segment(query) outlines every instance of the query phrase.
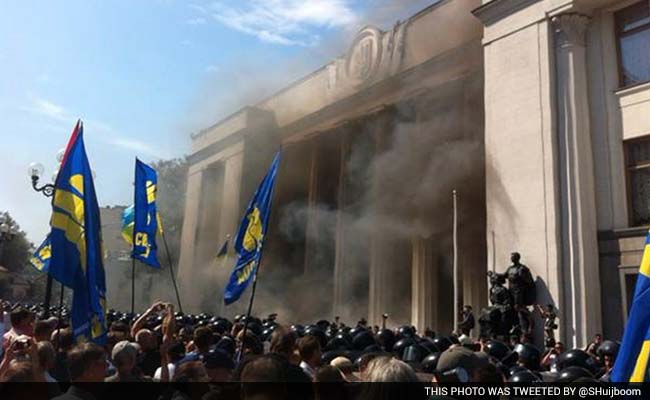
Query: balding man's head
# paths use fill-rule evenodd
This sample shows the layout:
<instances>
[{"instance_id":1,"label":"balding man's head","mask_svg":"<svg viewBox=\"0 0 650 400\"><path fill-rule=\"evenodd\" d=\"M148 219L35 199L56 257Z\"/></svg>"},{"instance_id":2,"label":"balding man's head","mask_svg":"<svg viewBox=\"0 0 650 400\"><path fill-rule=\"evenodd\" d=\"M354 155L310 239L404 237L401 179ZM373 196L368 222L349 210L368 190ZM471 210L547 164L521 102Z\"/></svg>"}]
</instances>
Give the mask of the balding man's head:
<instances>
[{"instance_id":1,"label":"balding man's head","mask_svg":"<svg viewBox=\"0 0 650 400\"><path fill-rule=\"evenodd\" d=\"M156 338L152 331L146 329L142 329L137 332L135 339L138 344L139 344L142 351L147 351L156 349L157 345Z\"/></svg>"}]
</instances>

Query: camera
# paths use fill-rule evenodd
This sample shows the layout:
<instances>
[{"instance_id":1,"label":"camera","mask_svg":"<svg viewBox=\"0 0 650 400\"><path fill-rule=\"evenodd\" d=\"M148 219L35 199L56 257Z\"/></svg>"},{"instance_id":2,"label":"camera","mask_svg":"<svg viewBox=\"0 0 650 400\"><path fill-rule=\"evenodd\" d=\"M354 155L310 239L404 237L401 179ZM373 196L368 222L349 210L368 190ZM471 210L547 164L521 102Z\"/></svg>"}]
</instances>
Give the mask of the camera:
<instances>
[{"instance_id":1,"label":"camera","mask_svg":"<svg viewBox=\"0 0 650 400\"><path fill-rule=\"evenodd\" d=\"M463 367L459 367L443 372L434 372L434 375L438 383L465 383L469 382L469 374Z\"/></svg>"}]
</instances>

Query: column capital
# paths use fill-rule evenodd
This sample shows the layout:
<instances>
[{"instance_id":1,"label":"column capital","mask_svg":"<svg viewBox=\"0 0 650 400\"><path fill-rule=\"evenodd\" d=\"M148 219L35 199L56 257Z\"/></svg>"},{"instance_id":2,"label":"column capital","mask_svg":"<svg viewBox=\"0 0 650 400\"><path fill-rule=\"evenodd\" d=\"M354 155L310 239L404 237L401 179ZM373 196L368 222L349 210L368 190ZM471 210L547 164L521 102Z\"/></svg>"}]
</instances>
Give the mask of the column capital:
<instances>
[{"instance_id":1,"label":"column capital","mask_svg":"<svg viewBox=\"0 0 650 400\"><path fill-rule=\"evenodd\" d=\"M551 21L553 25L554 32L556 33L558 47L562 48L576 46L584 47L586 44L586 30L590 20L590 16L575 12L565 13L553 17Z\"/></svg>"}]
</instances>

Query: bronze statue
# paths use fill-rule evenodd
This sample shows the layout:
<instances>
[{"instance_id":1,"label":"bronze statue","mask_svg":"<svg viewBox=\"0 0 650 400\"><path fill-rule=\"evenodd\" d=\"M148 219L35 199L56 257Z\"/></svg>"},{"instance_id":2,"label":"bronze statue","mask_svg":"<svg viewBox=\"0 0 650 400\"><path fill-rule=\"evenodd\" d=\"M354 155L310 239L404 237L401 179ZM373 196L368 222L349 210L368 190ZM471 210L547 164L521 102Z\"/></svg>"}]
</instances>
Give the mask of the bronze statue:
<instances>
[{"instance_id":1,"label":"bronze statue","mask_svg":"<svg viewBox=\"0 0 650 400\"><path fill-rule=\"evenodd\" d=\"M505 273L505 276L508 282L508 288L512 294L515 306L526 306L535 304L536 290L534 280L528 267L520 263L521 255L517 252L513 252L511 255L511 260L513 264L508 267Z\"/></svg>"},{"instance_id":2,"label":"bronze statue","mask_svg":"<svg viewBox=\"0 0 650 400\"><path fill-rule=\"evenodd\" d=\"M533 320L528 306L536 303L536 289L534 279L528 267L520 263L521 255L514 251L511 255L512 264L508 267L504 273L488 272L488 276L490 280L490 300L491 306L483 310L479 319L481 334L490 337L503 339L513 335L531 335L533 328ZM508 281L508 288L503 286Z\"/></svg>"}]
</instances>

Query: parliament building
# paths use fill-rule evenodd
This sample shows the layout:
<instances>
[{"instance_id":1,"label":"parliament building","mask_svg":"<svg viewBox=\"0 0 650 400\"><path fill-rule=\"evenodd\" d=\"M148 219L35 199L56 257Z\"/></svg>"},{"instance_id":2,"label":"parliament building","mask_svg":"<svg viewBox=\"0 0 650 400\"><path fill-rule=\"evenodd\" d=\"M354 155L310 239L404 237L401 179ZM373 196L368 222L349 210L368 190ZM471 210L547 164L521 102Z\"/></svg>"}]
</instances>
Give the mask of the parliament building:
<instances>
[{"instance_id":1,"label":"parliament building","mask_svg":"<svg viewBox=\"0 0 650 400\"><path fill-rule=\"evenodd\" d=\"M558 310L561 339L569 346L584 346L596 332L620 338L630 301L650 219L650 0L432 0L432 5L391 27L364 26L351 40L347 52L302 79L192 135L179 275L182 292L193 302L186 307L235 314L246 310L248 291L239 302L225 309L220 298L235 260L231 247L228 257L215 257L222 243L236 232L245 208L277 150L283 152L273 200L273 211L259 274L256 314L279 312L281 322L340 318L349 325L364 317L371 325L381 325L384 312L390 325L406 323L444 333L452 330L454 304L472 306L476 313L488 304L488 271L503 272L509 264L509 253L517 250L537 281L537 304L553 304ZM452 192L456 192L456 219ZM454 282L454 262L459 274Z\"/></svg>"}]
</instances>

